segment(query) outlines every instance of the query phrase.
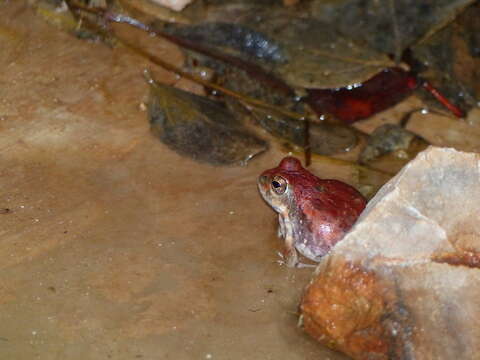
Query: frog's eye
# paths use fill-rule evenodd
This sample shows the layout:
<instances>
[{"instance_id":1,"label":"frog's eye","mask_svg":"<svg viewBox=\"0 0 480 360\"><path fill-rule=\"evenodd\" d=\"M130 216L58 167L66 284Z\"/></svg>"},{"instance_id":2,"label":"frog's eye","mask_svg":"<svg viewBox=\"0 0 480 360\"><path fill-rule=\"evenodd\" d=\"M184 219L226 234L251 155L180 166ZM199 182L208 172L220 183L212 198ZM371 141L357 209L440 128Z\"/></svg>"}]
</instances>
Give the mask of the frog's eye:
<instances>
[{"instance_id":1,"label":"frog's eye","mask_svg":"<svg viewBox=\"0 0 480 360\"><path fill-rule=\"evenodd\" d=\"M274 193L276 193L277 195L281 195L284 194L287 188L287 182L284 178L279 176L275 176L272 180L271 183L271 187Z\"/></svg>"}]
</instances>

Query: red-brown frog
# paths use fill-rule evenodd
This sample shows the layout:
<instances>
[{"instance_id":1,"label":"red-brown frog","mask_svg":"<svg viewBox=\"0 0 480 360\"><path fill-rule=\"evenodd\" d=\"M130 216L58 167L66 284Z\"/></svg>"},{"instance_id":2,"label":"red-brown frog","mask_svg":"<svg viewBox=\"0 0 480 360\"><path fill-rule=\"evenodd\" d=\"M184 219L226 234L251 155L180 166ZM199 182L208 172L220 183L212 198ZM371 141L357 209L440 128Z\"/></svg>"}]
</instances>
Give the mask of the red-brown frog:
<instances>
[{"instance_id":1,"label":"red-brown frog","mask_svg":"<svg viewBox=\"0 0 480 360\"><path fill-rule=\"evenodd\" d=\"M351 228L366 205L366 200L355 188L340 181L321 179L317 177L304 168L299 160L293 157L285 157L280 163L278 167L263 172L258 179L258 187L264 199L279 215L279 235L285 239L285 263L290 267L299 267L307 265L298 262L297 250L306 257L317 262L339 241L343 238L346 232Z\"/></svg>"}]
</instances>

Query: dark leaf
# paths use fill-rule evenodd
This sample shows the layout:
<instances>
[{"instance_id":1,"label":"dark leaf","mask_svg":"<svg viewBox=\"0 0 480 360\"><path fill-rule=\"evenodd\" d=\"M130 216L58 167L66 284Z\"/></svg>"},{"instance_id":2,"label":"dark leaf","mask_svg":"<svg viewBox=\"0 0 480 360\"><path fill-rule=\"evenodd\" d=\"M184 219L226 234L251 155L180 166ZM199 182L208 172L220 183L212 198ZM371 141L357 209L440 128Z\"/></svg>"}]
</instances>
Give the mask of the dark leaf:
<instances>
[{"instance_id":1,"label":"dark leaf","mask_svg":"<svg viewBox=\"0 0 480 360\"><path fill-rule=\"evenodd\" d=\"M319 123L309 123L308 132L310 150L315 154L326 155L330 155L342 153L351 150L357 145L358 141L357 135L354 129L344 126L325 122ZM306 121L301 121L283 116L279 116L268 114L254 109L253 113L259 124L268 131L276 136L284 139L298 146L303 147L307 145Z\"/></svg>"},{"instance_id":2,"label":"dark leaf","mask_svg":"<svg viewBox=\"0 0 480 360\"><path fill-rule=\"evenodd\" d=\"M339 154L350 150L356 146L359 134L353 128L338 124L332 124L327 122L310 121L307 134L307 125L306 120L298 120L281 114L278 114L257 108L252 108L250 114L254 117L258 124L272 134L296 145L303 147L309 145L311 152L322 155L328 155ZM229 68L224 74L224 78L225 86L234 90L276 105L289 109L298 113L305 114L305 119L308 117L304 108L304 104L295 100L288 96L284 96L268 88L263 86L240 70ZM234 113L240 113L243 109L235 107ZM234 106L237 102L228 101L229 106ZM307 145L307 136L309 140Z\"/></svg>"},{"instance_id":3,"label":"dark leaf","mask_svg":"<svg viewBox=\"0 0 480 360\"><path fill-rule=\"evenodd\" d=\"M474 2L474 0L388 0L383 1L373 0L342 0L333 2L321 0L313 1L312 13L315 17L327 21L336 26L338 30L358 43L362 43L380 52L394 54L397 60L400 60L401 55L405 49L413 45L422 39L426 38L453 20L465 7Z\"/></svg>"},{"instance_id":4,"label":"dark leaf","mask_svg":"<svg viewBox=\"0 0 480 360\"><path fill-rule=\"evenodd\" d=\"M426 78L452 102L466 109L474 108L480 100L480 62L479 51L480 41L478 37L480 30L480 7L477 3L475 6L470 7L451 25L435 34L426 41L412 48L415 58L428 67L426 72L422 73L422 77ZM431 105L438 107L438 102L437 104L429 94L423 94L424 99Z\"/></svg>"},{"instance_id":5,"label":"dark leaf","mask_svg":"<svg viewBox=\"0 0 480 360\"><path fill-rule=\"evenodd\" d=\"M238 18L236 23L210 22L193 25L168 24L161 30L173 36L180 38L221 54L226 54L251 63L274 75L292 87L307 88L333 88L363 82L385 67L392 66L393 62L385 55L373 50L359 47L336 32L330 24L277 11L257 13Z\"/></svg>"},{"instance_id":6,"label":"dark leaf","mask_svg":"<svg viewBox=\"0 0 480 360\"><path fill-rule=\"evenodd\" d=\"M267 146L265 142L246 130L230 111L218 103L207 98L196 95L165 85L150 81L151 89L149 104L149 114L152 131L168 146L179 153L197 160L217 165L244 164L254 156L266 150Z\"/></svg>"}]
</instances>

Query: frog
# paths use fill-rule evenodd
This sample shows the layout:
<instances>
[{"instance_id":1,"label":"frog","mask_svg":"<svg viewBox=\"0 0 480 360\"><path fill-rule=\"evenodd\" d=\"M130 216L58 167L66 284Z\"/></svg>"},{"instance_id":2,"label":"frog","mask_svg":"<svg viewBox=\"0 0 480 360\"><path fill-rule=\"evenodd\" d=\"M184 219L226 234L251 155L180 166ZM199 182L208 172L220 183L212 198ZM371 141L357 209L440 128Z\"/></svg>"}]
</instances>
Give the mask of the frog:
<instances>
[{"instance_id":1,"label":"frog","mask_svg":"<svg viewBox=\"0 0 480 360\"><path fill-rule=\"evenodd\" d=\"M287 156L281 160L277 167L264 171L258 178L257 184L260 194L266 202L278 214L279 224L278 236L284 239L285 249L281 263L285 263L289 267L308 267L316 265L299 262L299 253L316 264L338 243L353 226L366 206L367 202L363 195L352 186L336 179L321 179L302 166L301 161L292 156Z\"/></svg>"}]
</instances>

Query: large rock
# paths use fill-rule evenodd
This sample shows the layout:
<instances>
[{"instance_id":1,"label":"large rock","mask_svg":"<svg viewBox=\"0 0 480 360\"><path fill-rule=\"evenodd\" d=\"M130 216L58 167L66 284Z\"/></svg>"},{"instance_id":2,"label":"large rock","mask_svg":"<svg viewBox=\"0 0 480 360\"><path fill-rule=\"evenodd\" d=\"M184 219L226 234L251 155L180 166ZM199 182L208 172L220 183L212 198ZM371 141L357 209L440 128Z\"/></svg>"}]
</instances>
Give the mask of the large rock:
<instances>
[{"instance_id":1,"label":"large rock","mask_svg":"<svg viewBox=\"0 0 480 360\"><path fill-rule=\"evenodd\" d=\"M415 158L372 199L352 230L320 263L304 295L301 305L301 323L306 331L321 342L356 359L471 359L480 357L480 287L480 158L478 154L459 152L452 149L430 147Z\"/></svg>"}]
</instances>

